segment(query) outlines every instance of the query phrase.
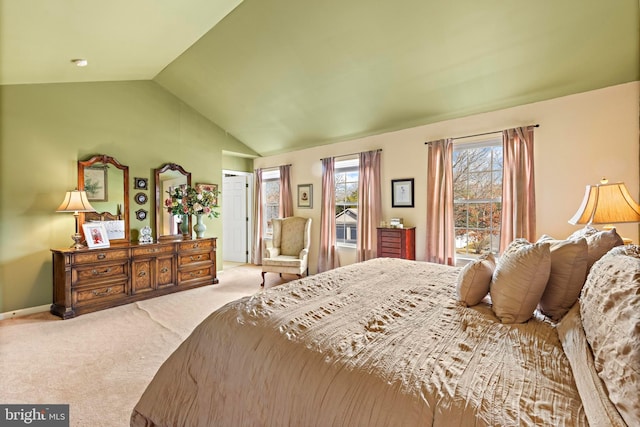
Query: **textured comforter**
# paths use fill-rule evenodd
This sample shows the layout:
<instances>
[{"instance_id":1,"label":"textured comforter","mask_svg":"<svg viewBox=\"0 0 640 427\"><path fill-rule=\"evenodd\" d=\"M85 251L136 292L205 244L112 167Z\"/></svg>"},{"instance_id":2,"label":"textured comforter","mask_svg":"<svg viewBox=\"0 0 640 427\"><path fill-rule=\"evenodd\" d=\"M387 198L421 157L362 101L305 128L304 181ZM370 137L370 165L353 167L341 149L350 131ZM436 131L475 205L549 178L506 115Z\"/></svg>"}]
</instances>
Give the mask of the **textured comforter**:
<instances>
[{"instance_id":1,"label":"textured comforter","mask_svg":"<svg viewBox=\"0 0 640 427\"><path fill-rule=\"evenodd\" d=\"M458 268L420 262L391 259L375 259L295 281L225 305L202 322L160 369L132 412L131 426L496 426L529 425L578 426L587 424L570 368L552 324L536 318L522 325L502 325L485 303L468 309L455 301L455 280Z\"/></svg>"}]
</instances>

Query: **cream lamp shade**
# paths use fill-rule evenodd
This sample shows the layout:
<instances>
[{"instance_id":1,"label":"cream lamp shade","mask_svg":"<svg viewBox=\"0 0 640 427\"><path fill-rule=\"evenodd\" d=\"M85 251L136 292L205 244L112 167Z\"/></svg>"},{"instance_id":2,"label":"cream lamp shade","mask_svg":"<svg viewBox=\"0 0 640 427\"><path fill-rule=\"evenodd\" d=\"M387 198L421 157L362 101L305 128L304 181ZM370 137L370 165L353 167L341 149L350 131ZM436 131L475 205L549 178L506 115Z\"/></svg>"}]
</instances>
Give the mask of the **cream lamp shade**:
<instances>
[{"instance_id":1,"label":"cream lamp shade","mask_svg":"<svg viewBox=\"0 0 640 427\"><path fill-rule=\"evenodd\" d=\"M604 224L608 225L616 223L627 223L640 222L640 207L632 198L624 183L620 182L616 183L609 183L605 182L597 185L587 185L583 201L579 209L569 221L572 224Z\"/></svg>"},{"instance_id":2,"label":"cream lamp shade","mask_svg":"<svg viewBox=\"0 0 640 427\"><path fill-rule=\"evenodd\" d=\"M77 249L83 248L84 246L81 242L83 236L79 233L78 222L79 212L96 212L89 202L85 191L76 190L67 192L63 201L56 211L57 212L73 212L75 219L75 234L71 236L75 243L71 246Z\"/></svg>"}]
</instances>

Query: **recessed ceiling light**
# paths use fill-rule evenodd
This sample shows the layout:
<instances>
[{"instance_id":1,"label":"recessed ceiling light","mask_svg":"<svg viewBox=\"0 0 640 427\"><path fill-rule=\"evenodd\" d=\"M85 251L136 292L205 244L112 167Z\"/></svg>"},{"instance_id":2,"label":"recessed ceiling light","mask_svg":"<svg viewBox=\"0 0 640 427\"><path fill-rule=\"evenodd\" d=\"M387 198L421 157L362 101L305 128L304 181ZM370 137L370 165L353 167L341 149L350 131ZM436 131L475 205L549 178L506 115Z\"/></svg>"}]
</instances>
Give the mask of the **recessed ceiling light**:
<instances>
[{"instance_id":1,"label":"recessed ceiling light","mask_svg":"<svg viewBox=\"0 0 640 427\"><path fill-rule=\"evenodd\" d=\"M84 67L88 65L88 60L84 59L73 59L70 61L76 65L76 66L80 67Z\"/></svg>"}]
</instances>

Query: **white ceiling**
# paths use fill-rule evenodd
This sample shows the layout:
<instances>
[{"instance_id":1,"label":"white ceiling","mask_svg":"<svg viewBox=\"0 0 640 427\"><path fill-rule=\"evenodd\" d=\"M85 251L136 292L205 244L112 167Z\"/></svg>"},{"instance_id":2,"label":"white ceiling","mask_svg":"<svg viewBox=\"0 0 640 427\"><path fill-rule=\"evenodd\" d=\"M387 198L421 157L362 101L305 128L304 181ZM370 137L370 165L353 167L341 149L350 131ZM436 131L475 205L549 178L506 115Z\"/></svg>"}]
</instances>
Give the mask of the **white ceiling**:
<instances>
[{"instance_id":1,"label":"white ceiling","mask_svg":"<svg viewBox=\"0 0 640 427\"><path fill-rule=\"evenodd\" d=\"M17 84L129 80L150 80L207 32L238 5L243 0L0 0L0 84ZM88 67L80 68L73 65L71 59L85 58L90 62Z\"/></svg>"}]
</instances>

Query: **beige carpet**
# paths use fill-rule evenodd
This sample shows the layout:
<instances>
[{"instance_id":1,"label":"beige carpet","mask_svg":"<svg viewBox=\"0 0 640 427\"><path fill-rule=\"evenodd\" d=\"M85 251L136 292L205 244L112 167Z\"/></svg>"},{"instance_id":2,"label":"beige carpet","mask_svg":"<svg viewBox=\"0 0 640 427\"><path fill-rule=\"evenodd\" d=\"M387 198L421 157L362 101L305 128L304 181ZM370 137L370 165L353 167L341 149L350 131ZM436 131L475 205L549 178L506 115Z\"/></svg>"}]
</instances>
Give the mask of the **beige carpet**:
<instances>
[{"instance_id":1,"label":"beige carpet","mask_svg":"<svg viewBox=\"0 0 640 427\"><path fill-rule=\"evenodd\" d=\"M44 313L0 321L0 404L70 404L70 426L128 426L131 410L161 364L204 318L216 309L231 301L261 291L260 267L245 265L219 272L219 284L173 294L81 316L63 321L48 313ZM288 275L281 279L277 274L268 274L266 289L296 278Z\"/></svg>"}]
</instances>

